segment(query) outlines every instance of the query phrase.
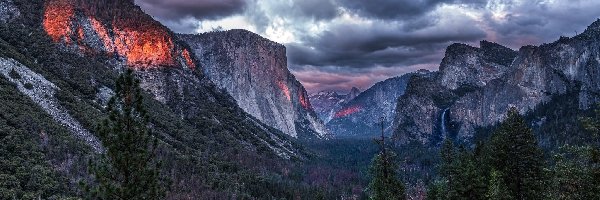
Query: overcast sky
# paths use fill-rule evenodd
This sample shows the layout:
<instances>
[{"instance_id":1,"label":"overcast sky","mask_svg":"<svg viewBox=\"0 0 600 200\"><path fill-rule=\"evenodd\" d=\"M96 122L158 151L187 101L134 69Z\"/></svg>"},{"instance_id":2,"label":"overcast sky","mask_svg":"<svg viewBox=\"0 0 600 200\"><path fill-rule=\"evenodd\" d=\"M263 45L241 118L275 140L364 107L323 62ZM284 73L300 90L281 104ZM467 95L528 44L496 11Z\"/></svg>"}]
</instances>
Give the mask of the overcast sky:
<instances>
[{"instance_id":1,"label":"overcast sky","mask_svg":"<svg viewBox=\"0 0 600 200\"><path fill-rule=\"evenodd\" d=\"M197 33L220 29L247 29L274 41L284 44L287 48L289 68L311 93L323 90L347 91L354 86L365 90L376 82L421 69L437 70L446 46L455 42L471 44L475 46L482 40L496 42L517 50L522 45L551 42L562 36L571 36L581 32L600 16L600 1L595 0L383 0L135 0L143 9L177 33Z\"/></svg>"}]
</instances>

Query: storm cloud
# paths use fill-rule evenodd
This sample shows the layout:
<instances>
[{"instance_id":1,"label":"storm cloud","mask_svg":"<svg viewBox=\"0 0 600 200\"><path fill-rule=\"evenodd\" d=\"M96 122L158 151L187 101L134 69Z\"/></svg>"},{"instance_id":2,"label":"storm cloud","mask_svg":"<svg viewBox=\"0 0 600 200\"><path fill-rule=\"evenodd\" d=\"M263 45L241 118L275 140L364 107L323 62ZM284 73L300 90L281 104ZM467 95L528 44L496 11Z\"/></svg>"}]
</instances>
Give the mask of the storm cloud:
<instances>
[{"instance_id":1,"label":"storm cloud","mask_svg":"<svg viewBox=\"0 0 600 200\"><path fill-rule=\"evenodd\" d=\"M436 71L447 46L457 42L477 46L481 40L493 41L511 48L516 49L524 45L537 45L554 41L561 36L571 36L583 32L585 28L599 16L596 10L600 6L600 2L592 0L387 0L184 0L135 0L142 8L175 31L188 33L210 31L216 29L246 28L267 38L283 44L287 47L289 68L311 93L323 90L347 91L354 86L366 89L376 82L423 68Z\"/></svg>"},{"instance_id":2,"label":"storm cloud","mask_svg":"<svg viewBox=\"0 0 600 200\"><path fill-rule=\"evenodd\" d=\"M242 12L246 5L246 0L135 0L136 4L140 5L147 13L161 19L175 21L191 17L201 20L222 18L237 13Z\"/></svg>"},{"instance_id":3,"label":"storm cloud","mask_svg":"<svg viewBox=\"0 0 600 200\"><path fill-rule=\"evenodd\" d=\"M435 9L440 5L445 4L452 4L466 6L474 6L485 5L486 1L482 0L371 0L367 1L355 0L339 0L340 6L351 10L361 15L368 17L380 19L387 19L402 20L414 18L422 16L430 12Z\"/></svg>"}]
</instances>

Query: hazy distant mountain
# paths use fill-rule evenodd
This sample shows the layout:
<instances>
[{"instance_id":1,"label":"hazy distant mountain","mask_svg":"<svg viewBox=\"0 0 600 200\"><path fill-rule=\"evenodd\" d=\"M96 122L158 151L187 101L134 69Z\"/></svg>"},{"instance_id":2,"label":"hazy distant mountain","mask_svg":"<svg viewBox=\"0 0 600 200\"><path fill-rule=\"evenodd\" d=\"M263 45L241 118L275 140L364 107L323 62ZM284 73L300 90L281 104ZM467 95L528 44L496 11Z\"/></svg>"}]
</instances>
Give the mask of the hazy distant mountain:
<instances>
[{"instance_id":1,"label":"hazy distant mountain","mask_svg":"<svg viewBox=\"0 0 600 200\"><path fill-rule=\"evenodd\" d=\"M332 111L331 120L326 123L327 127L335 136L342 137L369 137L380 133L380 129L377 123L379 123L381 118L385 118L385 131L389 133L392 120L394 117L394 110L396 107L397 100L404 92L409 79L414 75L419 74L428 73L428 71L422 70L417 72L406 74L402 76L391 78L378 83L361 93L356 97L349 101L342 103Z\"/></svg>"},{"instance_id":2,"label":"hazy distant mountain","mask_svg":"<svg viewBox=\"0 0 600 200\"><path fill-rule=\"evenodd\" d=\"M322 120L326 123L330 121L334 117L335 112L340 106L349 101L353 99L360 94L360 90L354 86L347 94L339 94L334 91L323 91L310 95L309 99L315 111L321 120Z\"/></svg>"}]
</instances>

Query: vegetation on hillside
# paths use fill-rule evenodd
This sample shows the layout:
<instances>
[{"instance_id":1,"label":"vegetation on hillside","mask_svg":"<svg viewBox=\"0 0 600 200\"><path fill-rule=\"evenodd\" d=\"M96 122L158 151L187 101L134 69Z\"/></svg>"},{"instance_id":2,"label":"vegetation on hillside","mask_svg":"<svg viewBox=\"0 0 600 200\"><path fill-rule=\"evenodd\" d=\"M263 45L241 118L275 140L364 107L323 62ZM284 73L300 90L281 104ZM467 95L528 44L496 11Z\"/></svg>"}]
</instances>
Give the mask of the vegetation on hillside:
<instances>
[{"instance_id":1,"label":"vegetation on hillside","mask_svg":"<svg viewBox=\"0 0 600 200\"><path fill-rule=\"evenodd\" d=\"M438 171L439 176L431 183L427 195L427 199L596 199L600 198L600 183L598 153L599 148L598 143L591 143L587 145L565 145L552 152L553 156L548 160L544 155L543 150L539 145L532 130L527 124L525 120L514 108L507 114L507 118L491 135L489 139L478 144L474 149L470 150L462 146L457 149L451 140L445 140L440 153L441 161ZM596 118L587 118L583 121L586 128L592 132L600 130L600 126Z\"/></svg>"}]
</instances>

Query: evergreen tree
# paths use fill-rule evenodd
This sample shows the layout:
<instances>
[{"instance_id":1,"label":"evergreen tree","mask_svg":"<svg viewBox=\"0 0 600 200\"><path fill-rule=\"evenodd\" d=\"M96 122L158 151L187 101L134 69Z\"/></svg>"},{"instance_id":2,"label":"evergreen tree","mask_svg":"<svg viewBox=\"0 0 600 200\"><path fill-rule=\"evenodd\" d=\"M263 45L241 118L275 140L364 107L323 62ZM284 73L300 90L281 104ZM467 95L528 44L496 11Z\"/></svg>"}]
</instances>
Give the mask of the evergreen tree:
<instances>
[{"instance_id":1,"label":"evergreen tree","mask_svg":"<svg viewBox=\"0 0 600 200\"><path fill-rule=\"evenodd\" d=\"M588 157L590 162L590 172L593 179L593 183L592 187L596 190L595 195L600 196L600 108L595 109L595 117L585 118L581 120L585 129L592 134L592 138L595 140L591 146ZM600 104L597 105L600 107Z\"/></svg>"},{"instance_id":2,"label":"evergreen tree","mask_svg":"<svg viewBox=\"0 0 600 200\"><path fill-rule=\"evenodd\" d=\"M388 149L385 145L385 138L383 134L383 119L381 123L382 129L381 138L380 142L381 148L380 152L373 160L370 168L370 172L373 177L368 187L368 190L370 194L370 198L376 200L394 200L405 199L405 187L401 180L399 180L396 170L398 168L395 162L395 154Z\"/></svg>"},{"instance_id":3,"label":"evergreen tree","mask_svg":"<svg viewBox=\"0 0 600 200\"><path fill-rule=\"evenodd\" d=\"M436 180L432 186L433 191L430 192L433 194L428 194L428 199L450 199L457 196L456 191L453 187L455 186L454 182L456 179L457 174L456 167L456 150L452 141L448 139L444 140L444 141L440 150L441 163L439 167L440 179Z\"/></svg>"},{"instance_id":4,"label":"evergreen tree","mask_svg":"<svg viewBox=\"0 0 600 200\"><path fill-rule=\"evenodd\" d=\"M373 160L370 170L371 174L373 177L369 185L370 198L376 200L394 200L405 199L405 189L404 185L398 178L396 171L397 167L394 163L394 159L395 155L390 152L385 152L381 151Z\"/></svg>"},{"instance_id":5,"label":"evergreen tree","mask_svg":"<svg viewBox=\"0 0 600 200\"><path fill-rule=\"evenodd\" d=\"M502 179L513 197L517 199L538 199L542 197L543 183L543 178L544 174L543 169L544 164L542 152L538 146L532 130L528 126L515 108L511 108L508 113L506 119L492 137L492 145L491 149L493 161L493 166L503 175Z\"/></svg>"},{"instance_id":6,"label":"evergreen tree","mask_svg":"<svg viewBox=\"0 0 600 200\"><path fill-rule=\"evenodd\" d=\"M475 159L472 153L468 152L464 147L461 147L458 155L458 159L455 159L454 165L456 170L455 171L454 179L449 188L451 190L447 193L450 195L450 199L468 199L472 200L483 199L487 188L484 177L482 173L475 162Z\"/></svg>"},{"instance_id":7,"label":"evergreen tree","mask_svg":"<svg viewBox=\"0 0 600 200\"><path fill-rule=\"evenodd\" d=\"M441 159L440 172L442 179L437 181L433 188L437 191L431 191L433 196L428 199L484 199L484 195L486 191L485 177L481 174L483 173L477 164L473 153L467 151L464 147L460 147L459 151L455 150L453 142L449 140L445 140L441 148L440 153Z\"/></svg>"},{"instance_id":8,"label":"evergreen tree","mask_svg":"<svg viewBox=\"0 0 600 200\"><path fill-rule=\"evenodd\" d=\"M452 182L453 177L456 173L454 168L454 164L456 157L456 150L452 141L447 139L443 142L440 152L441 160L440 172L442 177L446 178L448 182Z\"/></svg>"},{"instance_id":9,"label":"evergreen tree","mask_svg":"<svg viewBox=\"0 0 600 200\"><path fill-rule=\"evenodd\" d=\"M158 163L154 156L157 145L157 139L152 137L147 126L148 122L147 114L143 106L143 100L139 80L135 78L132 70L128 70L117 79L115 94L110 100L107 107L110 116L102 122L98 129L103 145L107 150L99 162L90 164L97 183L87 189L93 199L161 199L164 195L164 188L159 179Z\"/></svg>"},{"instance_id":10,"label":"evergreen tree","mask_svg":"<svg viewBox=\"0 0 600 200\"><path fill-rule=\"evenodd\" d=\"M426 199L431 200L439 200L448 199L446 194L447 194L448 189L447 188L447 183L445 180L441 179L435 179L431 184L427 190L427 192Z\"/></svg>"},{"instance_id":11,"label":"evergreen tree","mask_svg":"<svg viewBox=\"0 0 600 200\"><path fill-rule=\"evenodd\" d=\"M490 177L488 187L487 193L485 195L486 199L491 200L509 200L513 199L513 198L509 192L509 190L502 179L502 174L498 171L494 169L492 169L490 173Z\"/></svg>"},{"instance_id":12,"label":"evergreen tree","mask_svg":"<svg viewBox=\"0 0 600 200\"><path fill-rule=\"evenodd\" d=\"M550 193L553 199L600 199L600 193L593 178L593 162L590 162L590 154L593 149L589 147L567 146L560 147L560 152L554 156L555 163L552 169L552 185Z\"/></svg>"}]
</instances>

